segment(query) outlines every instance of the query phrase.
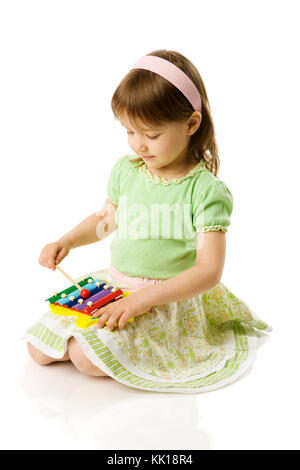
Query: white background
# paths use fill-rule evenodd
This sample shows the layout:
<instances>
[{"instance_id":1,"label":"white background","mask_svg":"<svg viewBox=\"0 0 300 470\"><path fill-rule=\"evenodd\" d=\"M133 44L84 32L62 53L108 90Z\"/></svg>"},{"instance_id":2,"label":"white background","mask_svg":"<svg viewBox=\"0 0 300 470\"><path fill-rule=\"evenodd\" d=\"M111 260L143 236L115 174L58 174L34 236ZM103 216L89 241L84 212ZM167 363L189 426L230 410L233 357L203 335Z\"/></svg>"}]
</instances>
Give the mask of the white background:
<instances>
[{"instance_id":1,"label":"white background","mask_svg":"<svg viewBox=\"0 0 300 470\"><path fill-rule=\"evenodd\" d=\"M1 313L1 448L8 449L299 449L299 242L299 18L297 1L200 1L82 1L50 0L26 1L2 0L0 4L1 236L1 298L3 307ZM161 48L176 50L187 56L198 68L206 86L215 126L221 161L219 176L233 192L235 206L227 236L227 256L222 281L252 308L260 318L273 326L274 331L259 351L252 371L234 384L214 392L190 395L143 392L120 384L111 379L84 376L69 364L57 364L42 368L29 359L22 334L46 309L45 299L55 290L65 288L65 281L60 274L41 267L37 260L44 244L59 238L91 213L101 208L106 198L106 186L111 167L119 157L130 152L125 131L112 115L110 101L115 88L139 57ZM102 242L73 250L61 266L74 277L108 266L112 235Z\"/></svg>"}]
</instances>

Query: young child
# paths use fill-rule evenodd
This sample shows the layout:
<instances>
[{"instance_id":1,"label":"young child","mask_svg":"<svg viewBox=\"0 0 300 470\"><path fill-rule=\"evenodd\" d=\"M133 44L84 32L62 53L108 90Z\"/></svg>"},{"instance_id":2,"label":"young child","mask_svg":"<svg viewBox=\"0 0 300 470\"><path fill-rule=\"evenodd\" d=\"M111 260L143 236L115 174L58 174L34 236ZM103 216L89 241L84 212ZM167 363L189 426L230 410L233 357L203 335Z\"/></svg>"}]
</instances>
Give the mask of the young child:
<instances>
[{"instance_id":1,"label":"young child","mask_svg":"<svg viewBox=\"0 0 300 470\"><path fill-rule=\"evenodd\" d=\"M107 187L107 199L102 210L89 216L66 235L44 247L39 258L40 264L53 270L68 254L71 249L103 239L116 230L111 246L111 262L110 267L87 274L131 293L126 297L108 304L97 311L94 317L99 319L97 324L84 330L76 326L74 317L62 317L47 311L26 333L29 353L35 361L42 365L69 360L82 372L93 376L109 376L128 386L151 391L190 393L210 390L232 382L252 365L257 344L256 330L272 330L267 324L259 320L248 306L231 292L221 281L225 258L225 238L233 207L233 196L225 183L218 178L219 160L213 122L206 90L197 68L183 55L175 51L159 50L140 58L118 86L112 98L112 108L114 115L127 130L129 146L135 154L122 156L113 165ZM127 322L133 316L135 321Z\"/></svg>"}]
</instances>

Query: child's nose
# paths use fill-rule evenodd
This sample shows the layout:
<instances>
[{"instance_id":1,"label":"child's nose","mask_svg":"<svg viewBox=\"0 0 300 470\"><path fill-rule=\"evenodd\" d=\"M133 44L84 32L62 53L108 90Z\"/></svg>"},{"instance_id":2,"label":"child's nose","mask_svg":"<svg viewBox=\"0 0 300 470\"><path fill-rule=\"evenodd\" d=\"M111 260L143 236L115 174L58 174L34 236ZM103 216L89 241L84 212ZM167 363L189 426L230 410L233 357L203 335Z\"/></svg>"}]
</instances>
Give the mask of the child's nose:
<instances>
[{"instance_id":1,"label":"child's nose","mask_svg":"<svg viewBox=\"0 0 300 470\"><path fill-rule=\"evenodd\" d=\"M139 145L138 146L138 153L145 153L147 150L147 146L143 143Z\"/></svg>"}]
</instances>

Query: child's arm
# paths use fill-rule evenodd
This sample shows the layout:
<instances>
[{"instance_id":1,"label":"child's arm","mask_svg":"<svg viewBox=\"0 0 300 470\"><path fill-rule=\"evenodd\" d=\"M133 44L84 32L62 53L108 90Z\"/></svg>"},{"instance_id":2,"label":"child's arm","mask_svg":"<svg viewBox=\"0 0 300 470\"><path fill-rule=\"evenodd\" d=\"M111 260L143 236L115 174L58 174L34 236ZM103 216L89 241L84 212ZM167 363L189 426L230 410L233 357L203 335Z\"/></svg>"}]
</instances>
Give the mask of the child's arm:
<instances>
[{"instance_id":1,"label":"child's arm","mask_svg":"<svg viewBox=\"0 0 300 470\"><path fill-rule=\"evenodd\" d=\"M59 239L59 241L67 241L71 249L96 242L105 238L116 230L115 217L115 211L118 206L114 204L107 198L106 202L101 210L89 216L69 232Z\"/></svg>"},{"instance_id":2,"label":"child's arm","mask_svg":"<svg viewBox=\"0 0 300 470\"><path fill-rule=\"evenodd\" d=\"M179 301L186 298L195 296L212 288L220 282L225 261L226 247L226 242L225 233L221 231L214 231L210 232L204 232L198 233L197 240L197 250L196 265L169 279L161 283L141 289L139 292L145 296L149 304L154 305L162 304Z\"/></svg>"},{"instance_id":3,"label":"child's arm","mask_svg":"<svg viewBox=\"0 0 300 470\"><path fill-rule=\"evenodd\" d=\"M90 215L70 231L58 240L48 244L42 249L39 260L40 264L53 270L68 254L71 249L96 242L105 238L112 233L117 227L115 223L115 213L117 206L107 199L103 207L100 211Z\"/></svg>"}]
</instances>

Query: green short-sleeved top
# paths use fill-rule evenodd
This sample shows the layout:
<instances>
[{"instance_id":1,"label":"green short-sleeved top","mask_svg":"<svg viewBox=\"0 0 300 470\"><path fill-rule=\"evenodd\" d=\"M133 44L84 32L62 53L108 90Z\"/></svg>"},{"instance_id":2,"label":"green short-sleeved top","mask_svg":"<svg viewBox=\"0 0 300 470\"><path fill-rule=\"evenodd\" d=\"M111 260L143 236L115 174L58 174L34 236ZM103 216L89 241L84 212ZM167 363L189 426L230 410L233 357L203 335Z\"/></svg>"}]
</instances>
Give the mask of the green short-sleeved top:
<instances>
[{"instance_id":1,"label":"green short-sleeved top","mask_svg":"<svg viewBox=\"0 0 300 470\"><path fill-rule=\"evenodd\" d=\"M107 193L110 200L118 206L115 215L117 229L111 245L111 263L118 270L130 276L167 279L174 276L196 264L196 242L197 232L203 232L221 230L225 232L230 224L230 218L233 207L233 196L223 181L216 177L200 162L184 177L167 180L151 173L145 164L138 167L138 163L128 161L137 157L137 155L125 155L116 161L111 171L107 187Z\"/></svg>"}]
</instances>

